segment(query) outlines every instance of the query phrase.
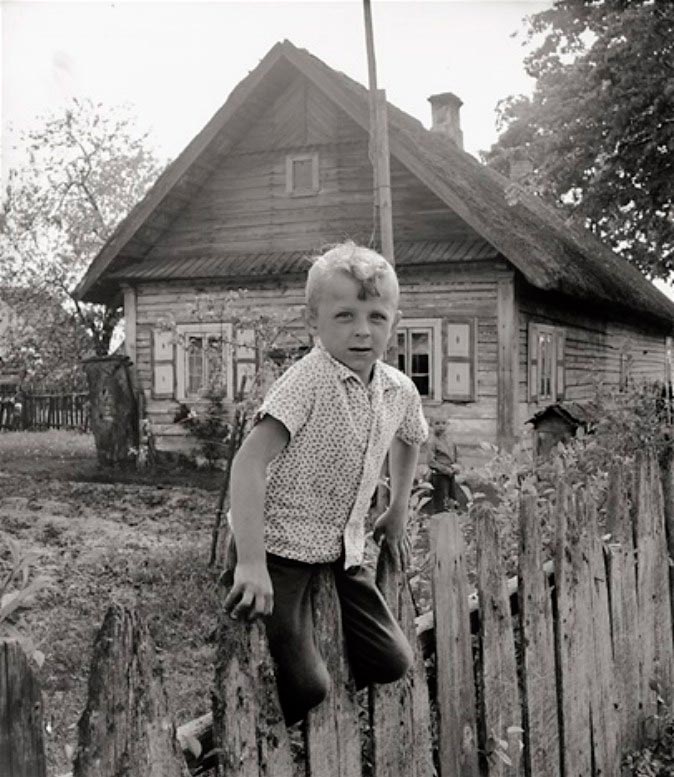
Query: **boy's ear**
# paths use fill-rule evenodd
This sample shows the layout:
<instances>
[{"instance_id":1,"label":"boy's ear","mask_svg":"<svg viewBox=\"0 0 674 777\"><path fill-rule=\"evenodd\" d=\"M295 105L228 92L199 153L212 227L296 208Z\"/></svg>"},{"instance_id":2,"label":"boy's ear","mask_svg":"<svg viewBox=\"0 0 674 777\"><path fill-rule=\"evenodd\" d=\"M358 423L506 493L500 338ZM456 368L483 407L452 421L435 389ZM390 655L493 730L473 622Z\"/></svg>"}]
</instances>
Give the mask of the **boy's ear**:
<instances>
[{"instance_id":1,"label":"boy's ear","mask_svg":"<svg viewBox=\"0 0 674 777\"><path fill-rule=\"evenodd\" d=\"M402 312L399 310L397 310L394 319L394 328L397 327L399 323L402 318Z\"/></svg>"}]
</instances>

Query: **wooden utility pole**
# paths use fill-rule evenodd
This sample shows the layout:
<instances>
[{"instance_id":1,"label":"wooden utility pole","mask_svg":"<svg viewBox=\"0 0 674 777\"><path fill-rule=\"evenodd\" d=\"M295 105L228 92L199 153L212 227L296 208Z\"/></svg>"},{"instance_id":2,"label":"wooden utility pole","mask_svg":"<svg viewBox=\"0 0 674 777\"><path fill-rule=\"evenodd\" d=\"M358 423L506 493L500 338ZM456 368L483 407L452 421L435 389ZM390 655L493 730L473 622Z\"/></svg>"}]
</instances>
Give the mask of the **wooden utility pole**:
<instances>
[{"instance_id":1,"label":"wooden utility pole","mask_svg":"<svg viewBox=\"0 0 674 777\"><path fill-rule=\"evenodd\" d=\"M373 165L375 197L378 209L381 240L381 253L395 266L393 234L388 132L386 100L385 91L377 89L376 65L371 7L370 0L364 0L364 11L370 99L370 157Z\"/></svg>"}]
</instances>

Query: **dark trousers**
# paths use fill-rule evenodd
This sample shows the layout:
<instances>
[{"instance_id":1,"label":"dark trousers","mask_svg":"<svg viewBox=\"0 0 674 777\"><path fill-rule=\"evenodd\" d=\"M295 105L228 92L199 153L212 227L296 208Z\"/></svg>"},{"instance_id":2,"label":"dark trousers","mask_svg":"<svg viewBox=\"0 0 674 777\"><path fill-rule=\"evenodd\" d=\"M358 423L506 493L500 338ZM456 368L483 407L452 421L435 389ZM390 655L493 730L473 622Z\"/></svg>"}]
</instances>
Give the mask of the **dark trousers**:
<instances>
[{"instance_id":1,"label":"dark trousers","mask_svg":"<svg viewBox=\"0 0 674 777\"><path fill-rule=\"evenodd\" d=\"M286 721L289 725L303 718L309 710L324 699L330 687L330 677L315 642L311 595L312 581L324 566L329 566L333 572L341 608L342 622L349 662L358 688L371 683L388 683L400 679L412 665L413 655L410 645L379 591L369 570L361 567L344 570L343 559L328 565L308 564L268 554L267 563L274 590L274 612L265 619L270 651L277 665L279 697Z\"/></svg>"}]
</instances>

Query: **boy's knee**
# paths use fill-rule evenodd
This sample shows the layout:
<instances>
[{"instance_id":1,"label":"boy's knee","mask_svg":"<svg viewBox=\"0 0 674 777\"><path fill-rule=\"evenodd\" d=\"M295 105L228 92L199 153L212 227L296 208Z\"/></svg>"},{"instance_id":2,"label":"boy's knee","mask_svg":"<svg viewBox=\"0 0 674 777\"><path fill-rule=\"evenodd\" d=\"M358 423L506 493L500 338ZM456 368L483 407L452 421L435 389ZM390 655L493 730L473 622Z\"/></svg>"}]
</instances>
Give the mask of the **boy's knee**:
<instances>
[{"instance_id":1,"label":"boy's knee","mask_svg":"<svg viewBox=\"0 0 674 777\"><path fill-rule=\"evenodd\" d=\"M404 641L397 645L395 650L390 651L386 661L381 661L377 669L376 675L373 679L374 683L385 684L395 682L403 678L413 665L414 661L414 657L412 649L408 642Z\"/></svg>"},{"instance_id":2,"label":"boy's knee","mask_svg":"<svg viewBox=\"0 0 674 777\"><path fill-rule=\"evenodd\" d=\"M312 671L295 675L290 682L279 683L280 698L286 724L291 725L304 718L309 710L317 706L325 699L329 692L331 683L330 676L325 666L318 666Z\"/></svg>"}]
</instances>

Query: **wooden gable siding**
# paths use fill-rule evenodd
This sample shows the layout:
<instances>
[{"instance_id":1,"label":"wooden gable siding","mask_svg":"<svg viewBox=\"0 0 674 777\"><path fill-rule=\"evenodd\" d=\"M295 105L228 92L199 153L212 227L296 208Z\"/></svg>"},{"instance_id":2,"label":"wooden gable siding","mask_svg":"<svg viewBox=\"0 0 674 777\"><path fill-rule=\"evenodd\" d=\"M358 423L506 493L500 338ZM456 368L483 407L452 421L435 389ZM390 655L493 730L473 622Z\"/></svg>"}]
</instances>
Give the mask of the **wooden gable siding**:
<instances>
[{"instance_id":1,"label":"wooden gable siding","mask_svg":"<svg viewBox=\"0 0 674 777\"><path fill-rule=\"evenodd\" d=\"M632 361L631 376L638 382L643 379L664 380L666 359L666 334L651 325L609 319L606 311L593 315L589 307L571 299L566 305L527 285L518 287L518 301L520 313L519 328L519 391L520 417L525 421L546 404L529 402L528 369L528 326L531 321L565 328L565 400L580 401L594 399L599 382L607 386L619 386L621 352L629 354Z\"/></svg>"},{"instance_id":2,"label":"wooden gable siding","mask_svg":"<svg viewBox=\"0 0 674 777\"><path fill-rule=\"evenodd\" d=\"M420 273L413 278L402 278L401 310L404 318L477 319L477 401L464 403L427 401L424 410L429 418L444 417L449 419L449 435L457 444L463 461L472 461L479 458L479 443L484 440L494 442L496 438L497 399L496 394L497 356L497 276L505 273L505 262L496 274L476 272L456 275L450 280L437 274ZM207 290L186 283L156 283L137 286L136 305L136 362L140 383L145 393L147 414L151 421L160 450L189 449L192 443L185 439L185 430L172 422L178 401L170 398L152 398L152 333L159 321L169 319L178 324L195 322L194 312L197 293L207 292L217 308L229 289L225 284L218 286L209 283ZM245 304L246 310L262 310L282 306L286 309L296 305L298 313L298 327L303 328L299 316L303 301L303 286L295 283L284 288L268 284L249 288ZM442 353L446 353L447 329L442 325ZM238 302L231 309L237 311Z\"/></svg>"},{"instance_id":3,"label":"wooden gable siding","mask_svg":"<svg viewBox=\"0 0 674 777\"><path fill-rule=\"evenodd\" d=\"M190 201L182 204L169 227L156 233L156 242L148 254L148 259L210 257L226 251L315 250L328 243L350 238L358 242L370 242L373 226L372 168L369 160L366 133L315 88L298 78L262 115L242 141L222 159ZM453 239L464 236L477 237L475 233L403 166L393 160L391 167L393 214L396 239ZM320 192L311 196L289 196L286 191L286 154L311 150L319 152Z\"/></svg>"}]
</instances>

